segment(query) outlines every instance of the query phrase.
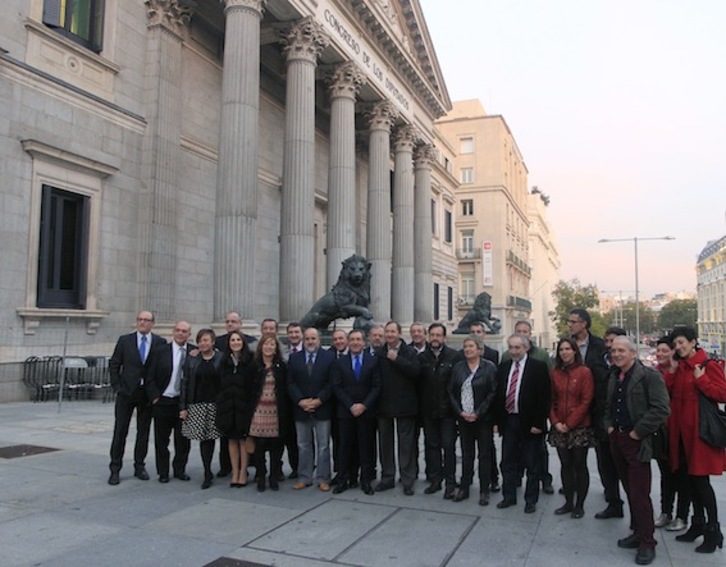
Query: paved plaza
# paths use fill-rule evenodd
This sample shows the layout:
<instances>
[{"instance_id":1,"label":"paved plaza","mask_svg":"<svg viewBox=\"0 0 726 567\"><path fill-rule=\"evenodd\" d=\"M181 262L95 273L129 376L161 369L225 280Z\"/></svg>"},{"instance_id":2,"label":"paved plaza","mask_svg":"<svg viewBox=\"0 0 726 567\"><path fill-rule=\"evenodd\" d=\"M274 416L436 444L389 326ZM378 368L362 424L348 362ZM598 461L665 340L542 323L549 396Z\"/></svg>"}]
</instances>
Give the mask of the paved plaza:
<instances>
[{"instance_id":1,"label":"paved plaza","mask_svg":"<svg viewBox=\"0 0 726 567\"><path fill-rule=\"evenodd\" d=\"M479 507L476 484L470 500L459 503L442 500L442 493L423 495L424 481L418 480L414 497L404 497L400 488L366 497L358 488L336 496L313 488L293 492L291 481L282 482L280 491L259 493L253 484L239 490L228 487L228 479L216 479L211 489L201 491L202 469L196 441L193 445L188 469L192 482L174 480L164 485L154 480L153 443L146 466L153 479L145 483L135 478L129 455L134 433L130 433L120 486L108 486L108 453L113 423L113 405L92 401L65 402L59 413L57 403L13 403L0 405L0 566L241 566L319 567L328 566L437 566L458 567L478 565L547 566L599 566L634 565L634 551L618 549L615 540L628 534L628 519L596 521L592 516L605 505L592 451L590 465L592 480L584 520L552 515L562 501L561 495L541 495L536 514L524 515L522 495L516 508L497 510L498 494L487 508ZM719 549L712 555L695 554L695 544L676 543L674 534L658 530L657 565L725 565L726 553ZM23 445L56 449L42 453L15 457L7 447ZM726 512L726 479L713 478L722 518ZM558 460L552 450L550 464L556 479L559 475ZM658 502L658 487L654 486L654 503Z\"/></svg>"}]
</instances>

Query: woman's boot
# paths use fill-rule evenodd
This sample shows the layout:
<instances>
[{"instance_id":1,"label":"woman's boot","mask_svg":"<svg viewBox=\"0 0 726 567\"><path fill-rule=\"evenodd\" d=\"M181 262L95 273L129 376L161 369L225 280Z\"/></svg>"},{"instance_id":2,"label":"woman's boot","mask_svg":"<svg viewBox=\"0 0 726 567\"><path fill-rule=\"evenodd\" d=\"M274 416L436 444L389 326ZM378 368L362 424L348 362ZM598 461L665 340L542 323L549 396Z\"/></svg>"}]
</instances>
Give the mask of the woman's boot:
<instances>
[{"instance_id":1,"label":"woman's boot","mask_svg":"<svg viewBox=\"0 0 726 567\"><path fill-rule=\"evenodd\" d=\"M704 542L694 550L700 553L713 553L717 547L722 548L723 546L723 535L720 530L720 526L718 522L712 522L705 525Z\"/></svg>"},{"instance_id":2,"label":"woman's boot","mask_svg":"<svg viewBox=\"0 0 726 567\"><path fill-rule=\"evenodd\" d=\"M688 530L684 533L674 538L678 541L685 542L693 542L700 536L704 535L705 531L705 521L692 518L692 523Z\"/></svg>"}]
</instances>

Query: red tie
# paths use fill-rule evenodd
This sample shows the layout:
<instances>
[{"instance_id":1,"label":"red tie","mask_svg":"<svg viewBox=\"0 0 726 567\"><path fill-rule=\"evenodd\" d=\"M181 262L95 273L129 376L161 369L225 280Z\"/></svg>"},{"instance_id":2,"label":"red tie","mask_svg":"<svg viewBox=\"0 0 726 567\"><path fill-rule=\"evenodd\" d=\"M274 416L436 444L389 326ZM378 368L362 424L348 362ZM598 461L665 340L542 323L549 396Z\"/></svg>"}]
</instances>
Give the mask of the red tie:
<instances>
[{"instance_id":1,"label":"red tie","mask_svg":"<svg viewBox=\"0 0 726 567\"><path fill-rule=\"evenodd\" d=\"M510 383L505 402L505 408L508 413L513 413L515 408L516 394L520 371L520 365L519 361L517 361L513 372L511 378Z\"/></svg>"}]
</instances>

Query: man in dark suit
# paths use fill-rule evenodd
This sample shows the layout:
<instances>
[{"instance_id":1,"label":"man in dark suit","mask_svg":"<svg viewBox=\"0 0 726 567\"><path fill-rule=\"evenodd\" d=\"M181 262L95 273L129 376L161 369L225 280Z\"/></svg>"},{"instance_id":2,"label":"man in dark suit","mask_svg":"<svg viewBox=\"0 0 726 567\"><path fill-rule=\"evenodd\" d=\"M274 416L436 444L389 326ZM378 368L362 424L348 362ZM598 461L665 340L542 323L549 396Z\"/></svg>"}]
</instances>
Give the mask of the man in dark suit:
<instances>
[{"instance_id":1,"label":"man in dark suit","mask_svg":"<svg viewBox=\"0 0 726 567\"><path fill-rule=\"evenodd\" d=\"M522 335L511 335L508 340L508 351L511 359L499 366L497 379L498 387L497 396L500 430L503 435L502 450L503 500L496 507L505 508L516 505L516 490L520 480L520 464L524 466L527 476L525 492L525 513L535 513L539 494L539 486L542 475L543 461L541 449L542 439L546 432L546 420L550 410L551 388L547 364L527 356L530 345L529 339Z\"/></svg>"},{"instance_id":2,"label":"man in dark suit","mask_svg":"<svg viewBox=\"0 0 726 567\"><path fill-rule=\"evenodd\" d=\"M119 338L109 363L111 387L116 394L114 431L110 452L111 461L109 467L111 472L107 483L118 486L120 480L119 474L122 467L124 451L130 423L134 410L137 416L137 431L134 454L134 475L141 480L148 480L149 476L145 468L145 460L148 450L148 441L152 415L150 406L145 390L145 379L148 368L148 356L152 349L167 343L165 339L151 333L155 321L153 313L149 311L140 311L136 318L136 331Z\"/></svg>"},{"instance_id":3,"label":"man in dark suit","mask_svg":"<svg viewBox=\"0 0 726 567\"><path fill-rule=\"evenodd\" d=\"M592 422L596 438L596 443L595 447L598 470L605 493L607 508L595 514L596 519L623 518L623 502L620 492L619 479L611 451L609 437L603 425L607 398L608 376L608 356L604 341L590 333L591 317L585 309L575 308L570 311L568 319L569 330L573 339L577 342L584 364L591 370L595 383L595 393L591 407Z\"/></svg>"},{"instance_id":4,"label":"man in dark suit","mask_svg":"<svg viewBox=\"0 0 726 567\"><path fill-rule=\"evenodd\" d=\"M293 412L298 445L298 481L292 487L297 490L313 485L313 466L315 462L316 481L320 490L326 492L330 490L331 471L330 456L330 433L332 414L331 399L333 395L330 377L330 370L336 358L333 352L321 348L319 334L316 328L308 328L303 332L304 351L291 354L288 363L288 391L293 403ZM317 461L313 453L314 445L317 449Z\"/></svg>"},{"instance_id":5,"label":"man in dark suit","mask_svg":"<svg viewBox=\"0 0 726 567\"><path fill-rule=\"evenodd\" d=\"M182 378L187 356L195 347L187 342L191 333L191 326L185 321L177 321L173 330L173 342L154 349L149 358L149 370L147 374L146 387L147 396L152 405L152 412L154 423L156 468L160 483L169 483L169 467L170 453L168 448L171 434L174 433L174 449L173 472L175 478L186 481L191 479L185 472L190 448L190 441L182 435L182 421L179 415L180 409L179 405Z\"/></svg>"},{"instance_id":6,"label":"man in dark suit","mask_svg":"<svg viewBox=\"0 0 726 567\"><path fill-rule=\"evenodd\" d=\"M362 331L353 329L348 335L348 345L349 353L338 359L332 368L332 381L337 403L337 417L339 425L340 443L339 472L334 494L342 493L348 488L355 466L354 461L360 462L361 472L361 488L365 494L373 494L371 483L374 477L375 449L375 405L380 393L381 386L378 359L365 350L365 343ZM356 460L354 452L357 448L358 456Z\"/></svg>"},{"instance_id":7,"label":"man in dark suit","mask_svg":"<svg viewBox=\"0 0 726 567\"><path fill-rule=\"evenodd\" d=\"M382 472L381 480L374 490L378 492L394 488L396 468L394 434L394 428L397 435L398 457L399 469L405 495L409 496L414 494L413 486L417 475L415 438L418 407L416 385L420 372L420 366L416 352L401 339L401 328L399 322L391 321L384 326L385 345L377 351L381 373L382 391L378 406L378 414L379 448Z\"/></svg>"}]
</instances>

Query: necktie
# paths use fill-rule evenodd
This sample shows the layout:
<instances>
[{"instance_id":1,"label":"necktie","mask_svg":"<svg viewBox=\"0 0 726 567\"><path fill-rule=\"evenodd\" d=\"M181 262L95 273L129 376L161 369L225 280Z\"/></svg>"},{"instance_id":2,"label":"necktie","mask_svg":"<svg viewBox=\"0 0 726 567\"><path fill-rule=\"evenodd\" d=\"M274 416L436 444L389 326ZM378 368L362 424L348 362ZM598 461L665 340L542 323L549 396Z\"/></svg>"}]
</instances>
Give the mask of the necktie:
<instances>
[{"instance_id":1,"label":"necktie","mask_svg":"<svg viewBox=\"0 0 726 567\"><path fill-rule=\"evenodd\" d=\"M314 362L313 357L313 353L309 353L308 356L307 367L308 375L311 376L313 371L313 366Z\"/></svg>"},{"instance_id":2,"label":"necktie","mask_svg":"<svg viewBox=\"0 0 726 567\"><path fill-rule=\"evenodd\" d=\"M147 343L147 339L146 335L142 335L139 347L139 353L142 364L145 363L146 359Z\"/></svg>"},{"instance_id":3,"label":"necktie","mask_svg":"<svg viewBox=\"0 0 726 567\"><path fill-rule=\"evenodd\" d=\"M356 355L355 357L354 364L354 376L355 374L356 381L358 381L360 377L362 364L361 363L361 359L360 355Z\"/></svg>"},{"instance_id":4,"label":"necktie","mask_svg":"<svg viewBox=\"0 0 726 567\"><path fill-rule=\"evenodd\" d=\"M186 354L186 349L182 347L179 350L178 365L176 374L174 378L174 387L175 393L180 393L180 384L182 379L183 373L183 367L185 362Z\"/></svg>"},{"instance_id":5,"label":"necktie","mask_svg":"<svg viewBox=\"0 0 726 567\"><path fill-rule=\"evenodd\" d=\"M516 394L520 371L520 362L517 360L514 370L512 374L510 383L506 398L505 404L505 408L508 413L513 413L515 408Z\"/></svg>"}]
</instances>

